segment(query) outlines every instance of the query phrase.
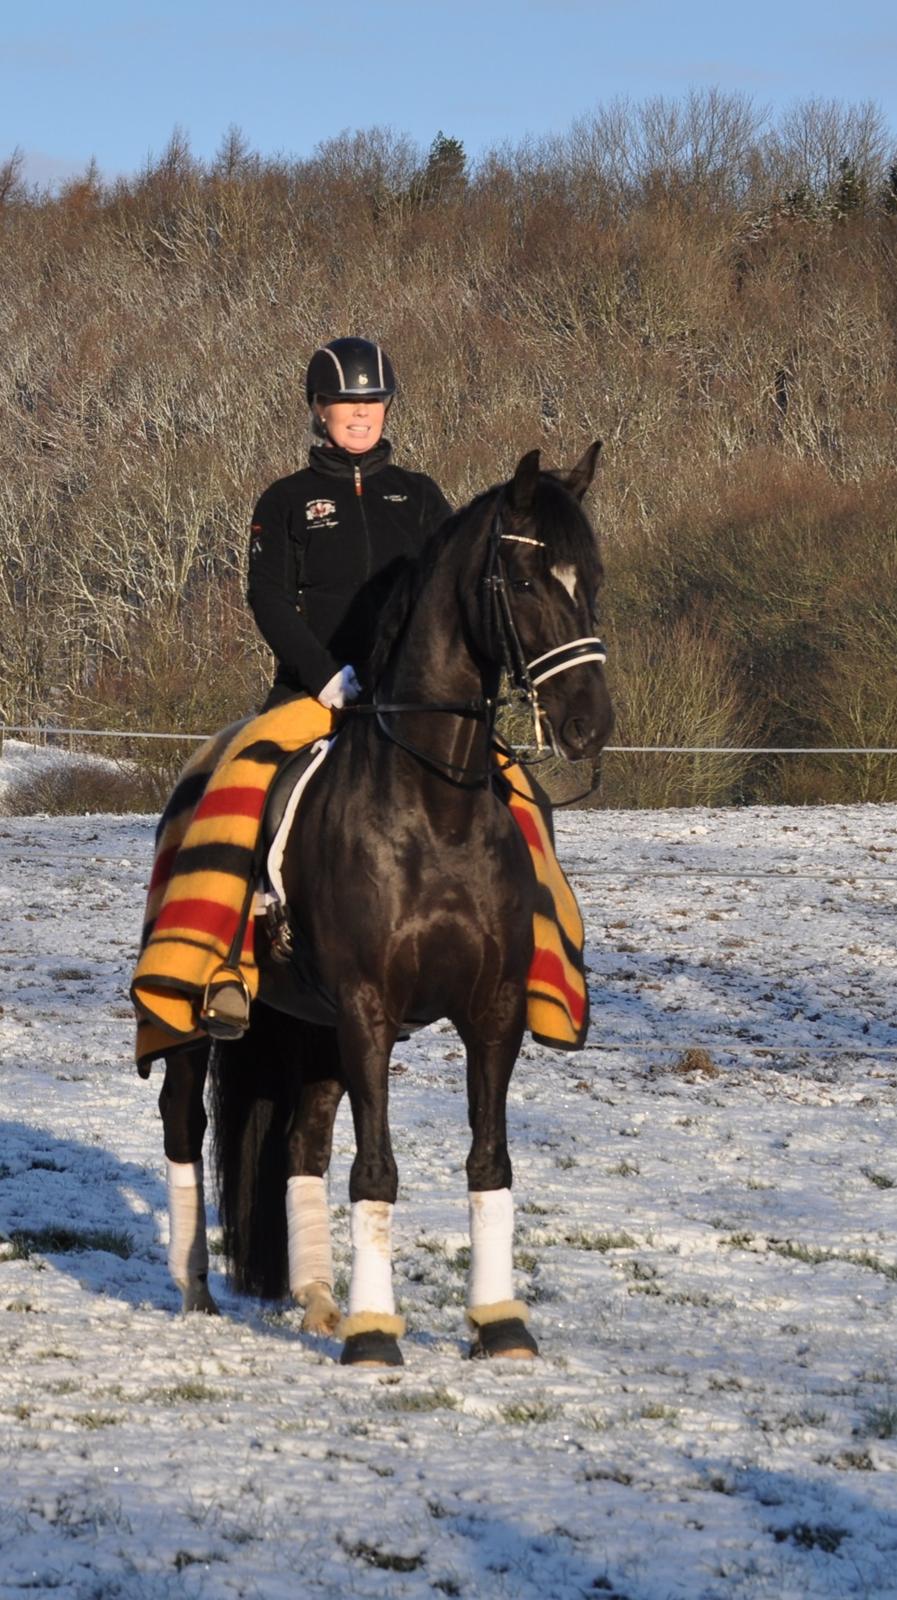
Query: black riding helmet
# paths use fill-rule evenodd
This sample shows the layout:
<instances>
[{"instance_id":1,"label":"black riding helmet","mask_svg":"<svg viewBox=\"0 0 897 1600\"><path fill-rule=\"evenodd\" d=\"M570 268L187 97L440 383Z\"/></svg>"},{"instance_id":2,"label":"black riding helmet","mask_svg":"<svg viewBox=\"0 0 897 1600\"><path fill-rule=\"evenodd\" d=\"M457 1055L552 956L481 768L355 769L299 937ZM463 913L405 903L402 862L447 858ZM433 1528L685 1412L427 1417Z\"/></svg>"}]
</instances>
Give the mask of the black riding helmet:
<instances>
[{"instance_id":1,"label":"black riding helmet","mask_svg":"<svg viewBox=\"0 0 897 1600\"><path fill-rule=\"evenodd\" d=\"M325 397L329 400L348 400L360 398L389 402L396 393L396 379L391 362L380 346L362 338L348 337L333 340L315 351L308 366L306 377L307 403L312 406L315 396Z\"/></svg>"}]
</instances>

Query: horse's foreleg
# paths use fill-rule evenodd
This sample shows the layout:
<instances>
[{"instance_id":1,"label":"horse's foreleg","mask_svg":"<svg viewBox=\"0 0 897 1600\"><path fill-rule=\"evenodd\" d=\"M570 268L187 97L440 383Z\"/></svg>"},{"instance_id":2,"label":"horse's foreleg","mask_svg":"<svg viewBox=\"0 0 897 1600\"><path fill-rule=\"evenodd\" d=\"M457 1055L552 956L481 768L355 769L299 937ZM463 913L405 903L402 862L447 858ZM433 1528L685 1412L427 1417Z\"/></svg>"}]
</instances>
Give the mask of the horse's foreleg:
<instances>
[{"instance_id":1,"label":"horse's foreleg","mask_svg":"<svg viewBox=\"0 0 897 1600\"><path fill-rule=\"evenodd\" d=\"M318 1334L333 1333L340 1322L340 1312L333 1295L333 1269L326 1178L331 1155L334 1120L345 1087L336 1076L326 1076L328 1070L335 1074L340 1070L334 1030L319 1029L320 1038L314 1068L307 1067L298 1095L288 1142L287 1222L290 1293L305 1309L303 1331Z\"/></svg>"},{"instance_id":2,"label":"horse's foreleg","mask_svg":"<svg viewBox=\"0 0 897 1600\"><path fill-rule=\"evenodd\" d=\"M217 1314L218 1309L208 1289L208 1255L202 1150L207 1121L203 1099L210 1047L204 1043L168 1056L159 1103L163 1124L167 1174L169 1222L168 1264L173 1280L182 1291L182 1310Z\"/></svg>"},{"instance_id":3,"label":"horse's foreleg","mask_svg":"<svg viewBox=\"0 0 897 1600\"><path fill-rule=\"evenodd\" d=\"M462 1032L468 1055L468 1103L472 1142L467 1161L471 1255L468 1290L468 1320L475 1331L471 1356L500 1356L529 1360L538 1353L535 1341L526 1329L527 1309L513 1294L513 1203L511 1191L512 1171L507 1145L505 1098L522 1037L523 1019L519 997L508 995L508 1007L510 1014L508 1031L499 1040L485 1040L465 1028Z\"/></svg>"},{"instance_id":4,"label":"horse's foreleg","mask_svg":"<svg viewBox=\"0 0 897 1600\"><path fill-rule=\"evenodd\" d=\"M350 1175L352 1264L348 1316L343 1323L344 1345L341 1364L402 1365L398 1341L405 1331L404 1319L396 1314L393 1290L391 1228L399 1180L388 1127L388 1065L397 1030L386 1018L380 995L366 985L359 985L341 1012L338 1031L340 1055L351 1099L357 1151Z\"/></svg>"}]
</instances>

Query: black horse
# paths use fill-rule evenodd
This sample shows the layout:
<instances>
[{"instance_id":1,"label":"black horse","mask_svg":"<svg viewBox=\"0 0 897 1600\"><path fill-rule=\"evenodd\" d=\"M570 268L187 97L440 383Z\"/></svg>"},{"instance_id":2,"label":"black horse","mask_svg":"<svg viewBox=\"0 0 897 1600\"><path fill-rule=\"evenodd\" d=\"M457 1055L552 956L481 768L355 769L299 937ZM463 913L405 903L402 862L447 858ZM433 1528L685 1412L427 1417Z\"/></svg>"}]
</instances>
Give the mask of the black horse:
<instances>
[{"instance_id":1,"label":"black horse","mask_svg":"<svg viewBox=\"0 0 897 1600\"><path fill-rule=\"evenodd\" d=\"M308 786L285 854L283 876L295 945L312 954L320 985L336 1005L335 1029L276 1012L266 998L284 1007L282 970L268 964L246 1038L217 1048L213 1111L225 1247L238 1287L272 1295L288 1288L306 1308L305 1327L321 1332L337 1326L325 1191L335 1113L344 1091L349 1094L357 1143L350 1184L353 1261L342 1361L399 1364L402 1326L393 1304L390 1231L398 1180L387 1118L390 1050L406 1024L450 1018L466 1047L471 1144L467 1162L471 1233L469 1308L477 1355L533 1356L537 1350L512 1289L512 1211L505 1113L508 1086L524 1030L536 887L530 852L502 796L494 743L495 703L503 670L530 703L539 737L545 729L556 751L572 759L598 755L613 721L594 609L602 571L595 534L581 506L601 448L596 443L567 474L541 471L538 451L523 457L511 482L482 495L442 527L384 619L373 704L346 718L331 752ZM169 1056L161 1102L168 1156L176 1163L198 1162L204 1130L203 1091L209 1045ZM205 1283L205 1222L200 1189L181 1256L185 1308L213 1310Z\"/></svg>"}]
</instances>

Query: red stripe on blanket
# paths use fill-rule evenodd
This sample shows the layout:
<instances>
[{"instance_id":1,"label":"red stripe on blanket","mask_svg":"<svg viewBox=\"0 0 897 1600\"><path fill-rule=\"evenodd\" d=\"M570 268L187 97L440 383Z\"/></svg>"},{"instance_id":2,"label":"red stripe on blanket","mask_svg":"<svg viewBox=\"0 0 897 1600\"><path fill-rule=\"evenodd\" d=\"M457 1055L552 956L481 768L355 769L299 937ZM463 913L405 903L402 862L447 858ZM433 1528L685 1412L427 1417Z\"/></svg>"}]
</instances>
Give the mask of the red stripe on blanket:
<instances>
[{"instance_id":1,"label":"red stripe on blanket","mask_svg":"<svg viewBox=\"0 0 897 1600\"><path fill-rule=\"evenodd\" d=\"M226 786L219 789L207 791L194 814L194 821L214 816L237 815L259 820L266 797L265 787L255 788L244 786Z\"/></svg>"},{"instance_id":2,"label":"red stripe on blanket","mask_svg":"<svg viewBox=\"0 0 897 1600\"><path fill-rule=\"evenodd\" d=\"M230 943L236 931L240 917L240 912L213 901L198 899L175 900L164 906L157 919L154 931L159 932L167 928L174 927L211 935L225 943Z\"/></svg>"},{"instance_id":3,"label":"red stripe on blanket","mask_svg":"<svg viewBox=\"0 0 897 1600\"><path fill-rule=\"evenodd\" d=\"M153 868L149 888L150 892L160 885L167 882L170 876L171 867L179 848L179 844L175 844L160 853L156 859Z\"/></svg>"},{"instance_id":4,"label":"red stripe on blanket","mask_svg":"<svg viewBox=\"0 0 897 1600\"><path fill-rule=\"evenodd\" d=\"M585 1012L585 1004L584 997L571 987L566 978L563 964L558 957L549 951L537 951L533 958L528 975L528 982L539 981L546 982L563 994L569 1008L572 1019L577 1028L581 1026Z\"/></svg>"},{"instance_id":5,"label":"red stripe on blanket","mask_svg":"<svg viewBox=\"0 0 897 1600\"><path fill-rule=\"evenodd\" d=\"M544 844L535 819L526 807L514 805L512 800L510 809L519 828L530 848L536 850L541 854L545 854Z\"/></svg>"}]
</instances>

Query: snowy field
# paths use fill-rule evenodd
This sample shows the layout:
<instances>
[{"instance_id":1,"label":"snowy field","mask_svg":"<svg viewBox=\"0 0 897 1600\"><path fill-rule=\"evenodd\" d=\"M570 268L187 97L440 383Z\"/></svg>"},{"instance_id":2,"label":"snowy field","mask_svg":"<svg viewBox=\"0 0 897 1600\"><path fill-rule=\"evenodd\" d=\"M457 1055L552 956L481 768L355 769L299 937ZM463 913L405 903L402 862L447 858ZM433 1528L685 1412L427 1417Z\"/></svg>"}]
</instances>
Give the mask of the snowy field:
<instances>
[{"instance_id":1,"label":"snowy field","mask_svg":"<svg viewBox=\"0 0 897 1600\"><path fill-rule=\"evenodd\" d=\"M0 819L0 1087L0 1595L72 1597L510 1597L537 1600L799 1600L820 1596L897 1597L897 1008L897 807L559 815L560 851L587 915L594 1012L590 1049L573 1058L526 1045L512 1085L510 1116L518 1212L517 1269L543 1356L533 1367L465 1363L465 1108L463 1064L454 1034L439 1027L400 1047L393 1073L393 1123L402 1183L396 1217L397 1287L410 1327L401 1374L340 1370L337 1344L300 1335L298 1311L238 1301L214 1275L222 1318L182 1320L165 1265L166 1212L156 1091L133 1073L127 985L151 856L148 818ZM333 1182L338 1263L346 1279L350 1124L341 1112Z\"/></svg>"}]
</instances>

